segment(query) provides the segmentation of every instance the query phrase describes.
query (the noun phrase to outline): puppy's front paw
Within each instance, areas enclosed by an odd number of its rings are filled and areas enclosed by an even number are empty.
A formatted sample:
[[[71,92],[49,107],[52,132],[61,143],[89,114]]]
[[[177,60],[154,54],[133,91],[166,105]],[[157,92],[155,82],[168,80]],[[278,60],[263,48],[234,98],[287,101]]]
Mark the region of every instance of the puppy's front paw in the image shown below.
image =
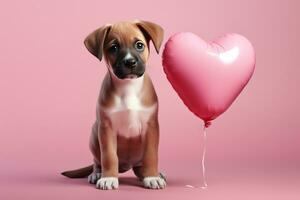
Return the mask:
[[[88,182],[92,184],[96,184],[96,182],[100,179],[101,175],[101,173],[95,172],[94,172],[88,176]]]
[[[116,177],[103,177],[98,180],[96,184],[96,188],[104,190],[117,189],[119,185],[118,178]]]
[[[143,183],[145,188],[154,189],[162,189],[166,187],[166,183],[165,179],[161,178],[163,177],[158,176],[156,177],[146,177],[143,179]]]

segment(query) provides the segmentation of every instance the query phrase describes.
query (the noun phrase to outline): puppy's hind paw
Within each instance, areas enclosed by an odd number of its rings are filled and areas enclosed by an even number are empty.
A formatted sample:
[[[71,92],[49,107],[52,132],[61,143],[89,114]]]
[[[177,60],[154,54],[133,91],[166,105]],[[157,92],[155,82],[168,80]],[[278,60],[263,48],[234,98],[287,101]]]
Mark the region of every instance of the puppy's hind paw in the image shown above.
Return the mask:
[[[98,173],[96,173],[94,172],[88,176],[88,182],[91,184],[96,184],[99,179],[100,179],[101,175],[101,173],[96,172]]]
[[[165,179],[159,176],[155,177],[146,177],[143,179],[143,183],[145,188],[154,189],[162,189],[166,187],[166,183]]]
[[[100,189],[105,190],[117,189],[119,185],[119,182],[117,177],[105,177],[101,178],[97,181],[96,188]]]

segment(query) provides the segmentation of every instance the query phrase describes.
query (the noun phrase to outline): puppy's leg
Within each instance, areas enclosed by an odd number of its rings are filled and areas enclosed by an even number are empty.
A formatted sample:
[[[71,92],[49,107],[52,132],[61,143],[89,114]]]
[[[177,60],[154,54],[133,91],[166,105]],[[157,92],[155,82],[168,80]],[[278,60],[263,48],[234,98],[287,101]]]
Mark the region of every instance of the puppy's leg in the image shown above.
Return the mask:
[[[112,189],[117,189],[119,184],[118,179],[118,167],[117,146],[117,137],[116,135],[112,130],[110,126],[99,125],[98,138],[100,146],[101,156],[101,178],[97,181],[96,186],[97,188],[105,190]]]
[[[136,166],[132,168],[134,173],[137,178],[141,181],[143,180],[142,171],[142,166]]]
[[[101,158],[100,148],[98,138],[98,121],[97,121],[93,124],[92,128],[91,133],[89,146],[92,153],[94,157],[93,172],[88,177],[88,182],[92,184],[96,184],[96,182],[100,179],[101,175],[101,168],[100,164]]]
[[[148,123],[148,127],[145,136],[145,147],[143,159],[142,163],[142,167],[140,168],[140,172],[137,172],[138,176],[142,178],[143,180],[144,187],[152,189],[161,189],[165,188],[166,184],[166,182],[164,178],[159,175],[158,170],[158,154],[159,132],[159,126],[157,120],[153,120],[155,121],[151,123]]]
[[[88,177],[88,182],[92,184],[96,184],[96,182],[100,179],[101,175],[101,168],[98,164],[94,163],[93,168],[93,170],[92,175],[91,173]]]
[[[141,166],[136,166],[132,168],[135,175],[140,181],[143,181],[144,177],[142,175],[142,171],[143,167]],[[162,172],[159,172],[159,176],[166,181],[167,181],[166,175]]]

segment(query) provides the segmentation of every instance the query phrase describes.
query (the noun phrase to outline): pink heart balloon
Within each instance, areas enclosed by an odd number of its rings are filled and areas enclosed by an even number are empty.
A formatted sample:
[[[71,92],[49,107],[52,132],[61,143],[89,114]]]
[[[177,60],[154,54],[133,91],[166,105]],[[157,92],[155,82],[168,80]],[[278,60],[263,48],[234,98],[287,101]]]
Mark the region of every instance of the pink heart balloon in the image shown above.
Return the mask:
[[[222,114],[233,102],[248,82],[253,74],[255,66],[255,52],[250,42],[243,36],[236,34],[228,34],[212,42],[208,43],[203,40],[195,34],[186,32],[176,34],[167,41],[163,54],[163,67],[169,81],[187,107],[196,115],[202,119],[207,123]]]

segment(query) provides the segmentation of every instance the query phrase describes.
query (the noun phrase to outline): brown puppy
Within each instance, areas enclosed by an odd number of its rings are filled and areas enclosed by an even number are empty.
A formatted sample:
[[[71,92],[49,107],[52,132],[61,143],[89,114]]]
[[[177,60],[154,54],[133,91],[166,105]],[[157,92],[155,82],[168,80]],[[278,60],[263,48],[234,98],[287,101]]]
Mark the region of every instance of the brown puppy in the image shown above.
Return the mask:
[[[158,112],[158,105],[157,96],[150,78],[145,72],[146,63],[149,56],[149,42],[152,41],[158,54],[163,38],[163,29],[159,26],[153,23],[144,21],[135,21],[133,22],[122,22],[111,25],[106,25],[96,30],[86,37],[84,43],[90,53],[97,57],[101,61],[103,56],[107,64],[108,72],[103,81],[97,104],[96,116],[96,120],[93,126],[90,141],[90,148],[94,158],[94,164],[90,166],[72,171],[61,173],[67,177],[76,178],[88,176],[88,181],[96,185],[96,187],[102,189],[114,189],[118,188],[118,174],[126,171],[132,168],[135,174],[143,183],[146,188],[159,189],[166,187],[166,180],[158,170],[158,151],[159,135]]]

